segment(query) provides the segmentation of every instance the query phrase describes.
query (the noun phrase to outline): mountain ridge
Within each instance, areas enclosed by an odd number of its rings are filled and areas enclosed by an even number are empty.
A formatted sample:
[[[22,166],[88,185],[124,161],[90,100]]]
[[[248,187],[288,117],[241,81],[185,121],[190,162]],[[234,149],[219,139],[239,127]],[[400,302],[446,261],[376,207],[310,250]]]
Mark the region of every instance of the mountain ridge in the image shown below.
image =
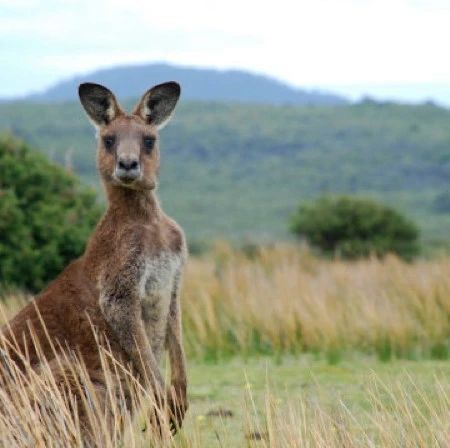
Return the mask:
[[[138,97],[151,86],[169,80],[177,80],[182,86],[184,100],[203,101],[235,102],[265,104],[320,105],[337,105],[349,103],[345,97],[337,94],[316,90],[307,90],[296,88],[268,76],[241,70],[221,70],[209,68],[200,68],[159,63],[137,65],[124,65],[106,68],[75,76],[59,82],[40,92],[24,96],[21,101],[51,102],[72,101],[76,100],[76,93],[79,83],[88,81],[106,85],[120,98],[124,99]]]

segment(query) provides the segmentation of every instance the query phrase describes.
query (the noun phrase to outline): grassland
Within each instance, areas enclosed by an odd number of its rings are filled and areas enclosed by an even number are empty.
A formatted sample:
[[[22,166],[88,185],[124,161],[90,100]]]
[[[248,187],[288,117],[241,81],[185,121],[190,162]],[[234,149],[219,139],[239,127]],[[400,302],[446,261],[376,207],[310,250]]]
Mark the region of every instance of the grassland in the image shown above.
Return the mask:
[[[325,448],[358,447],[424,447],[447,447],[450,440],[450,364],[444,361],[395,361],[383,363],[373,358],[357,356],[334,365],[310,355],[285,358],[281,364],[270,358],[235,359],[217,364],[191,362],[189,368],[190,390],[190,407],[182,430],[174,438],[165,429],[161,439],[152,432],[148,422],[148,405],[152,398],[142,390],[135,391],[133,397],[137,412],[132,416],[124,410],[122,403],[111,392],[113,415],[112,423],[106,418],[104,409],[94,402],[78,404],[89,409],[92,432],[95,436],[96,447],[127,447],[170,446],[182,448],[213,447],[318,447]],[[30,382],[16,381],[19,386],[11,400],[1,392],[0,445],[12,447],[34,446],[41,447],[54,446],[77,447],[82,445],[79,422],[73,417],[71,397],[60,393],[50,375],[44,368],[39,377],[31,376]],[[88,390],[92,387],[88,379],[81,376],[82,385]]]
[[[381,260],[375,258],[361,261],[320,260],[305,248],[283,245],[247,252],[235,251],[225,244],[218,244],[213,253],[191,260],[185,280],[184,297],[184,318],[187,347],[191,356],[199,359],[216,360],[235,354],[246,357],[256,353],[279,356],[304,352],[319,353],[336,363],[348,350],[377,355],[382,361],[395,357],[414,359],[427,358],[447,358],[449,354],[450,316],[450,258],[444,257],[407,263],[391,256]]]
[[[189,359],[190,409],[183,429],[174,439],[166,432],[158,442],[148,425],[146,411],[150,398],[145,391],[134,389],[133,401],[138,411],[132,417],[113,399],[113,426],[106,424],[104,410],[97,406],[89,407],[98,446],[242,447],[445,447],[450,445],[450,365],[449,361],[450,311],[450,259],[445,257],[406,263],[392,257],[354,262],[318,259],[306,248],[281,245],[242,252],[234,250],[227,244],[217,244],[213,252],[190,260],[185,279],[183,296],[184,336]],[[39,375],[31,373],[27,382],[17,375],[15,396],[11,399],[0,392],[0,446],[80,446],[80,426],[69,410],[74,403],[58,391],[47,369]],[[3,302],[4,319],[12,315],[27,298],[9,295]],[[89,391],[89,383],[80,365],[76,369]],[[47,398],[47,407],[35,407],[43,395]]]
[[[280,365],[271,358],[251,359],[244,363],[238,360],[215,365],[194,364],[190,367],[191,391],[191,407],[184,433],[188,440],[196,440],[200,446],[234,447],[249,446],[363,447],[379,446],[398,447],[413,446],[418,447],[447,446],[450,441],[449,409],[450,389],[450,363],[442,361],[395,361],[385,364],[373,358],[354,356],[337,365],[332,365],[313,356],[288,357]]]

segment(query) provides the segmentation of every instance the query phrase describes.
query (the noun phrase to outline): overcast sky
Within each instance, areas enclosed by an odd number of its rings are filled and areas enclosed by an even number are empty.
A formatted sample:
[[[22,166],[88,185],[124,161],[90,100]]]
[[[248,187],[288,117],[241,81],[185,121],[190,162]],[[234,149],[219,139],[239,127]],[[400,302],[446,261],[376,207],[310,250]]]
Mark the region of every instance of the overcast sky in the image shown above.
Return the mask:
[[[450,0],[313,0],[309,1],[295,0],[258,1],[248,0],[80,0],[0,0],[0,97],[21,95],[44,88],[58,80],[98,68],[119,64],[163,61],[187,65],[223,68],[241,68],[270,75],[296,86],[328,88],[355,96],[365,93],[415,100],[431,96],[450,105]]]

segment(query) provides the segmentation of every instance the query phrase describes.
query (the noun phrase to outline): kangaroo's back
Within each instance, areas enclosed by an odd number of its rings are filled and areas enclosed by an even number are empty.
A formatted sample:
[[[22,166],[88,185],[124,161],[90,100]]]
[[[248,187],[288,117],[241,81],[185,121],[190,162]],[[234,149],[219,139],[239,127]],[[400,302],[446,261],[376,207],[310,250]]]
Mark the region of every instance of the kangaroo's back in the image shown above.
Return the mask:
[[[11,320],[3,326],[1,332],[5,339],[4,343],[10,347],[9,354],[22,369],[24,356],[32,366],[37,366],[43,356],[50,361],[60,349],[76,350],[87,361],[90,368],[99,368],[98,349],[95,339],[95,331],[107,336],[116,352],[117,357],[123,356],[119,344],[115,343],[114,339],[103,317],[98,304],[98,291],[95,286],[83,272],[83,258],[79,258],[67,266],[65,270]],[[36,346],[39,345],[39,354]]]

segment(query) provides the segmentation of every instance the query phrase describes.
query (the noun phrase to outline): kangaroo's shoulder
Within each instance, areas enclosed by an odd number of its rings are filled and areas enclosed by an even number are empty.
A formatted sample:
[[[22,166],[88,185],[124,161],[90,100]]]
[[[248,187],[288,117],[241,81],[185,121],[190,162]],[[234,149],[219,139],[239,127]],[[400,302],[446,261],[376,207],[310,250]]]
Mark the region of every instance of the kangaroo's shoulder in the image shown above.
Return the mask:
[[[137,257],[139,254],[145,257],[152,256],[157,256],[162,253],[171,254],[184,260],[187,255],[187,248],[185,236],[181,227],[171,218],[164,215],[157,223],[149,224],[136,223],[130,226],[123,232],[116,249],[119,250],[126,248],[127,252],[133,251]]]
[[[163,223],[163,227],[166,241],[170,250],[173,252],[180,254],[184,259],[187,255],[187,249],[186,240],[184,232],[178,223],[173,219],[165,215],[162,222]]]

